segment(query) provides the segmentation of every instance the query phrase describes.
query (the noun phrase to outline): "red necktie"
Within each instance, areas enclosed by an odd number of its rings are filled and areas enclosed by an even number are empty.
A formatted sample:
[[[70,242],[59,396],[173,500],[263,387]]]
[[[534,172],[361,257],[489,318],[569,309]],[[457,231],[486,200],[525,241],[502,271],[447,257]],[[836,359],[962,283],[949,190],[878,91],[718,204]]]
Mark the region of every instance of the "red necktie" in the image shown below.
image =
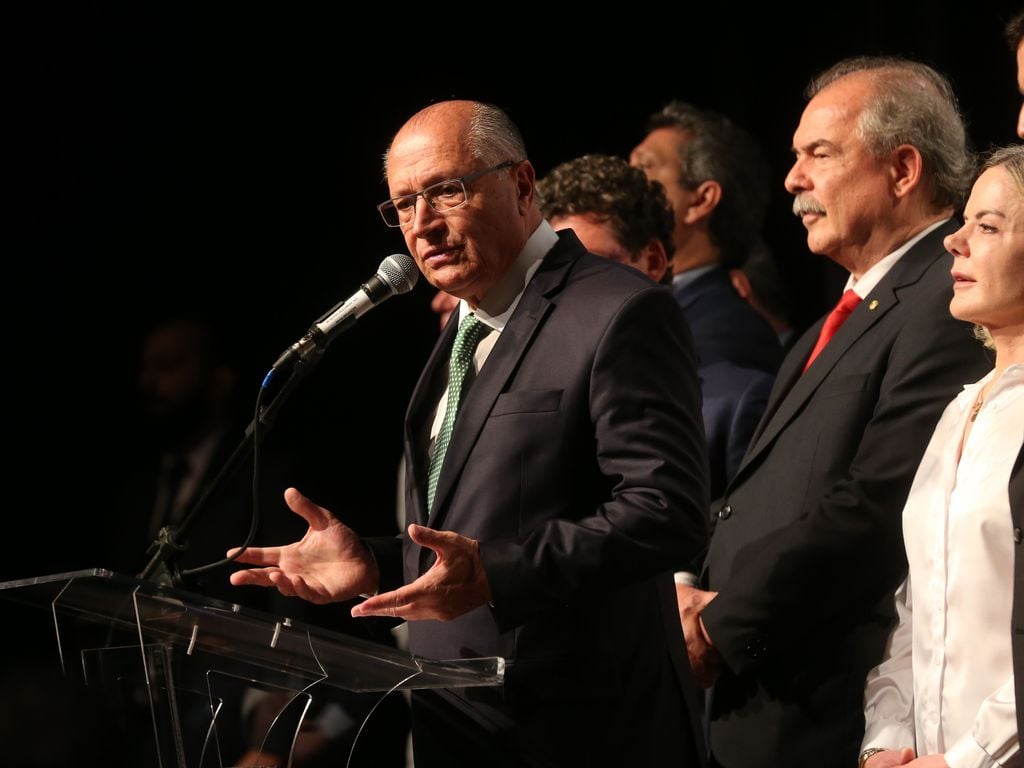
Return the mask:
[[[861,300],[861,298],[851,289],[844,292],[839,302],[826,319],[824,323],[817,341],[804,367],[805,372]]]

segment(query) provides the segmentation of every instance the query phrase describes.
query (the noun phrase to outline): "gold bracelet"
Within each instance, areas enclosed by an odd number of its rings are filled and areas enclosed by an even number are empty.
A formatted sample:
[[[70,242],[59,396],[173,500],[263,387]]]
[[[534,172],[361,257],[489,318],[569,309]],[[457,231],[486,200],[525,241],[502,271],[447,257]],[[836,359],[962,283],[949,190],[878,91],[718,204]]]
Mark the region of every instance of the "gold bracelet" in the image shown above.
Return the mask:
[[[881,747],[871,747],[861,751],[859,763],[859,768],[863,768],[869,759],[876,754],[887,750],[887,748]]]

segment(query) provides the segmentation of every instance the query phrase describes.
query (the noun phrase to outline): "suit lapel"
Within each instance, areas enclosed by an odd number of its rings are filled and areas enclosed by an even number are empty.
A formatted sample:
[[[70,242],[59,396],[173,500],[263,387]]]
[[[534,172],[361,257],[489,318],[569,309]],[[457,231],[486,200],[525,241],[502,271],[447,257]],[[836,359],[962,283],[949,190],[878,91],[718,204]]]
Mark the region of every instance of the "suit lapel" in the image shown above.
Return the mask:
[[[797,340],[783,362],[777,375],[764,413],[750,441],[747,455],[754,453],[751,449],[757,445],[760,438],[771,421],[776,411],[798,380],[807,359],[816,341],[824,322],[824,316]]]
[[[447,365],[458,327],[458,316],[456,312],[441,334],[422,372],[411,397],[405,421],[405,453],[416,490],[410,504],[409,493],[406,494],[407,519],[422,525],[427,525],[427,512],[425,508],[425,493],[428,464],[427,450],[429,446],[431,424],[438,404],[447,384]]]
[[[949,222],[932,232],[905,254],[846,320],[805,373],[801,372],[820,331],[824,318],[805,334],[787,357],[767,409],[741,465],[730,485],[734,486],[742,479],[748,466],[753,464],[798,413],[852,346],[889,312],[898,305],[900,289],[918,282],[929,267],[945,252],[941,245],[943,238],[957,228],[954,222]]]
[[[458,414],[437,486],[433,509],[429,511],[428,521],[431,527],[440,528],[446,515],[449,498],[497,398],[505,389],[552,307],[549,295],[559,290],[568,275],[569,269],[583,249],[574,235],[559,232],[559,243],[549,252],[526,288],[517,306],[476,378],[466,393]],[[433,370],[424,373],[436,380],[441,363],[446,364],[454,338],[454,332],[445,340],[443,360],[431,360]],[[443,383],[430,401],[423,410],[432,412],[443,390]],[[422,471],[416,475],[418,481],[426,477],[425,462]],[[421,424],[420,429],[429,429],[429,423]]]
[[[544,297],[527,289],[519,305],[502,332],[475,381],[471,385],[459,410],[436,489],[435,502],[429,518],[430,526],[437,528],[441,525],[449,496],[494,404],[528,347],[550,305]]]
[[[851,346],[890,310],[897,305],[898,299],[891,287],[884,289],[880,284],[865,301],[861,302],[824,348],[807,371],[801,374],[801,370],[811,351],[801,346],[801,354],[796,363],[796,376],[792,377],[792,371],[787,371],[793,380],[791,387],[779,403],[770,420],[766,423],[750,453],[750,459],[771,443],[778,434],[799,412]]]

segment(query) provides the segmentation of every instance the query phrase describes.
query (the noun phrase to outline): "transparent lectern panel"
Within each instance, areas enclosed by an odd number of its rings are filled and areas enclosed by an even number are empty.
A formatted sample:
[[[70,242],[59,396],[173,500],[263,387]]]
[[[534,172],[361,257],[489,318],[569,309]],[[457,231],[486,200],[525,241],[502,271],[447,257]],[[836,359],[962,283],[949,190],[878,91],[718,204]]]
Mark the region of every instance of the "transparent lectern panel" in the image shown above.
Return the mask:
[[[311,733],[330,734],[328,764],[359,766],[404,764],[405,737],[408,731],[408,708],[397,690],[433,688],[450,689],[501,685],[505,663],[499,658],[440,661],[417,659],[399,650],[228,603],[97,569],[0,583],[0,597],[40,608],[40,621],[54,626],[55,646],[65,676],[102,695],[97,717],[117,730],[118,751],[127,754],[126,762],[111,760],[110,765],[137,768],[219,768],[254,759],[269,765],[289,765],[292,755],[309,748]],[[4,631],[24,629],[18,621]]]
[[[97,569],[0,583],[0,596],[50,609],[60,639],[61,631],[68,621],[93,623],[104,627],[111,633],[136,633],[139,644],[163,644],[184,650],[186,656],[215,655],[240,674],[242,668],[262,671],[251,677],[281,676],[321,682],[355,692],[382,691],[396,689],[453,688],[501,685],[505,666],[501,657],[449,660],[418,659],[396,649],[224,602]]]

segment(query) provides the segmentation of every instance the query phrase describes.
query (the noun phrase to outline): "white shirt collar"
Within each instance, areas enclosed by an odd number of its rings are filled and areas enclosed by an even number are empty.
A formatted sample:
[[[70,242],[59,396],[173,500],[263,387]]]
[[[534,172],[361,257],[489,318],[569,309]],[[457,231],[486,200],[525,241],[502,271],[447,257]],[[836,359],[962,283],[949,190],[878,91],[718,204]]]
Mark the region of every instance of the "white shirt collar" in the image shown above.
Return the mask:
[[[948,218],[930,225],[894,251],[883,258],[869,269],[858,279],[851,274],[845,286],[845,290],[853,289],[860,298],[866,298],[875,287],[879,283],[902,256],[928,234],[949,221]]]
[[[701,276],[709,272],[719,266],[718,264],[707,264],[675,274],[672,279],[672,288],[674,293],[683,290],[693,283]]]
[[[1006,368],[987,396],[988,401],[994,400],[997,395],[1008,389],[1019,388],[1024,382],[1024,364],[1012,364]],[[972,407],[977,398],[977,393],[992,380],[996,373],[995,368],[979,381],[965,385],[962,391],[956,396],[956,401],[961,410],[966,410]]]
[[[526,287],[539,267],[544,257],[558,243],[558,236],[545,219],[540,224],[530,236],[520,254],[505,273],[489,291],[475,311],[471,309],[465,300],[460,300],[459,311],[459,322],[471,311],[483,322],[496,330],[501,332],[525,291]]]

